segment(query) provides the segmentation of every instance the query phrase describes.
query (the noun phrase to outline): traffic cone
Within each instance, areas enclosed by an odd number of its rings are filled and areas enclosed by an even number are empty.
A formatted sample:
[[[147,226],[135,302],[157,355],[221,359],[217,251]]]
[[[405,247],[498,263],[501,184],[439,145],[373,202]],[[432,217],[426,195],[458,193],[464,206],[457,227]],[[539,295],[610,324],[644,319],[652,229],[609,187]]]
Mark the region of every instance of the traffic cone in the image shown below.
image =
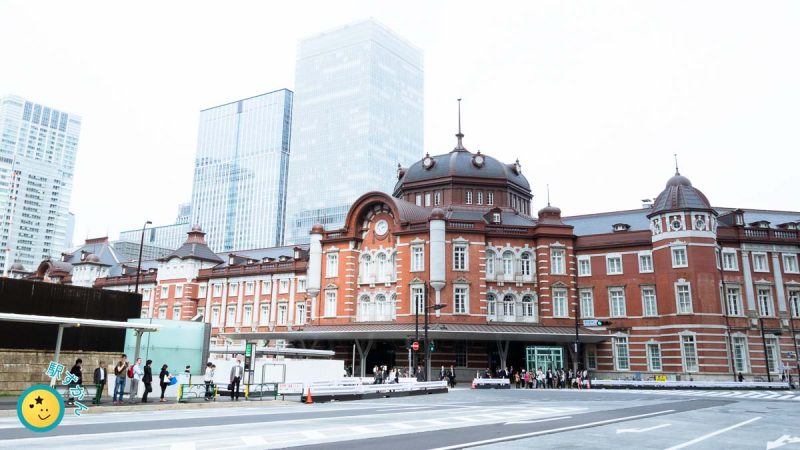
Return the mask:
[[[312,394],[311,391],[310,386],[308,389],[305,403],[308,404],[313,404]]]

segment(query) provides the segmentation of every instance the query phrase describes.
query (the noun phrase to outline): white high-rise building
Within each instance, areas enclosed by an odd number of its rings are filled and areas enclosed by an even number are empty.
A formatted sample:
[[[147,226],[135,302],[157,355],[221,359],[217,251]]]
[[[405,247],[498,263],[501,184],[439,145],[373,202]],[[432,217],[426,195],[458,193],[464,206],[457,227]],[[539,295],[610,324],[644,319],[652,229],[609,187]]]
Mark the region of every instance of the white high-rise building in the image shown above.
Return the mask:
[[[201,111],[191,204],[193,225],[199,225],[206,233],[208,245],[216,252],[276,246],[282,244],[284,232],[284,220],[289,159],[293,95],[292,91],[283,89],[234,102]]]
[[[34,270],[41,261],[49,258],[58,259],[71,239],[69,206],[73,185],[73,177],[81,124],[79,116],[41,105],[17,96],[0,97],[0,194],[0,250],[0,267],[6,275],[13,265],[21,265],[28,271]]]
[[[287,243],[308,243],[310,228],[319,222],[329,229],[341,227],[351,203],[366,191],[375,190],[391,193],[397,180],[397,165],[408,166],[423,156],[423,52],[374,20],[367,20],[304,39],[298,45],[295,90],[296,94],[287,207]]]

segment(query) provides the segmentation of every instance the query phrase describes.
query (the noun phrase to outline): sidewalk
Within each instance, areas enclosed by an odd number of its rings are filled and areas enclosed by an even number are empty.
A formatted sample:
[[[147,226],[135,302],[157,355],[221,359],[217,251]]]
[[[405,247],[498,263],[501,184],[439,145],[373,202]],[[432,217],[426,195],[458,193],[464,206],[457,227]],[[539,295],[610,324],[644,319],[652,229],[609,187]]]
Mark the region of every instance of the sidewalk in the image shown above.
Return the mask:
[[[268,399],[262,400],[258,399],[233,401],[228,397],[218,397],[216,401],[193,400],[188,402],[179,403],[174,399],[170,399],[166,402],[160,402],[158,396],[154,400],[144,404],[140,402],[134,403],[125,402],[119,405],[113,405],[111,397],[103,397],[102,405],[92,405],[91,400],[81,402],[90,408],[83,413],[89,414],[96,413],[144,411],[153,411],[214,408],[241,407],[275,407],[297,405],[297,401],[276,400]],[[15,417],[18,397],[0,397],[0,417]],[[73,407],[67,405],[66,410],[70,411]]]

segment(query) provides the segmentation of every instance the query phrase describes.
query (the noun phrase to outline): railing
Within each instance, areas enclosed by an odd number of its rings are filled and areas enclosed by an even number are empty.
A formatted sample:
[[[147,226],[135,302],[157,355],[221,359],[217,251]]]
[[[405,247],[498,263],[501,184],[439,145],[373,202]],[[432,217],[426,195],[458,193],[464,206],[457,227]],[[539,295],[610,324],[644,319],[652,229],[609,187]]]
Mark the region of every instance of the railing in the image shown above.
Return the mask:
[[[448,226],[452,228],[463,229],[473,229],[475,228],[475,224],[470,222],[458,222],[450,221],[449,223],[448,221]]]
[[[290,261],[286,262],[264,263],[245,265],[230,266],[219,268],[202,269],[198,277],[203,278],[212,275],[240,275],[253,274],[267,272],[276,272],[295,271],[300,269],[304,269],[308,264],[304,261]]]
[[[784,239],[798,239],[798,232],[794,230],[774,230],[774,236],[775,238]]]
[[[745,228],[744,231],[746,237],[761,238],[768,238],[768,230],[764,229],[759,229]]]
[[[530,229],[526,228],[514,227],[494,226],[487,226],[486,229],[487,231],[495,233],[516,234],[528,234]]]
[[[391,321],[396,319],[396,309],[395,302],[386,301],[381,303],[376,302],[374,303],[359,303],[356,321],[359,322],[370,322]]]

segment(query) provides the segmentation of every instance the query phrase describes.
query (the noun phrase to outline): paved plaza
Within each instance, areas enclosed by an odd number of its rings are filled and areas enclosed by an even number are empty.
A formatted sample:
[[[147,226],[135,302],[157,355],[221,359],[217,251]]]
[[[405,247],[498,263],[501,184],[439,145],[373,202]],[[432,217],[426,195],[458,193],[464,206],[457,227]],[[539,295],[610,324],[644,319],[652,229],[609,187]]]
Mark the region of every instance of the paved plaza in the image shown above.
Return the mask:
[[[62,448],[171,449],[278,448],[293,447],[334,449],[389,448],[393,449],[522,448],[635,448],[639,449],[800,448],[800,396],[786,397],[794,392],[769,397],[697,396],[697,391],[608,391],[480,390],[456,389],[446,394],[308,405],[265,402],[258,407],[249,402],[246,406],[171,410],[96,412],[78,417],[68,414],[60,426],[52,432],[40,435],[23,428],[15,417],[0,417],[0,448]]]

